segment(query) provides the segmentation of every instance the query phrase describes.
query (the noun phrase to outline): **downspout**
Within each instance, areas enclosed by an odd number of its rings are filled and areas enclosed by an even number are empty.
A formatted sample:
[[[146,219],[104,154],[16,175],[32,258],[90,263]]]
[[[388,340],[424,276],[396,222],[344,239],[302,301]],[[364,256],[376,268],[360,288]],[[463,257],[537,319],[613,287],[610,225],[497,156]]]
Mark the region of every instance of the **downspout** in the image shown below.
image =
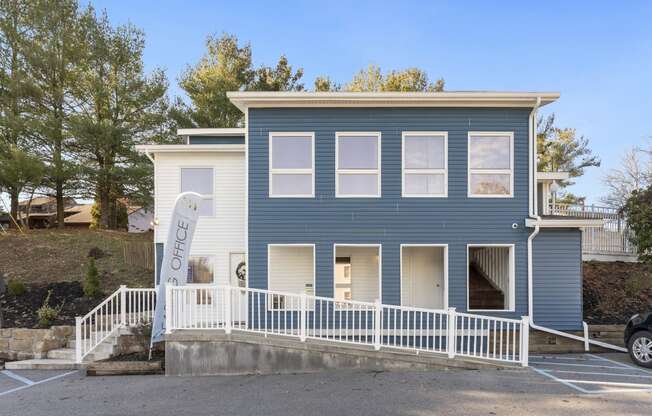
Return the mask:
[[[586,352],[590,343],[604,348],[613,349],[618,351],[627,352],[625,348],[620,347],[599,341],[589,339],[588,327],[584,321],[583,324],[584,336],[579,336],[560,331],[550,328],[540,326],[535,323],[533,308],[533,241],[540,231],[540,224],[541,218],[538,214],[537,175],[536,176],[537,164],[536,125],[536,112],[540,106],[541,98],[537,97],[536,103],[530,114],[530,127],[529,131],[530,155],[530,202],[529,217],[536,220],[534,230],[528,238],[527,242],[528,258],[527,256],[528,270],[528,312],[530,328],[583,342],[584,342]]]

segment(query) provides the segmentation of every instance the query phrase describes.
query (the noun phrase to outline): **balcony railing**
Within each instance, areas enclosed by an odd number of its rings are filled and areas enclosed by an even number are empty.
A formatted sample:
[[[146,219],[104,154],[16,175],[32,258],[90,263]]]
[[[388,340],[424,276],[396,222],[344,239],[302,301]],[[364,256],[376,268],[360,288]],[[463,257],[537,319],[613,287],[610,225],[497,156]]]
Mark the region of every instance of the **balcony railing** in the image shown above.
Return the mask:
[[[586,219],[603,219],[605,224],[601,227],[582,228],[582,250],[584,254],[626,255],[629,256],[637,254],[637,249],[630,241],[630,237],[632,232],[628,225],[625,217],[615,208],[590,205],[584,205],[562,204],[557,203],[548,205],[546,215],[572,217]]]

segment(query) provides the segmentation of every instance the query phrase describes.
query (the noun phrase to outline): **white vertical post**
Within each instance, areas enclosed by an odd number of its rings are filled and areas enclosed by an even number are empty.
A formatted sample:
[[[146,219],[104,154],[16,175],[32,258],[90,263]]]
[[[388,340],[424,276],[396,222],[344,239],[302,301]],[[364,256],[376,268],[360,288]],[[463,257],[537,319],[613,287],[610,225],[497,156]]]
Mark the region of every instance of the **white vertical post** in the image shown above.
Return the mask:
[[[225,333],[229,335],[232,331],[232,298],[231,300],[232,295],[231,286],[224,286],[225,294]]]
[[[120,320],[121,326],[125,327],[127,326],[126,315],[126,286],[121,284],[120,289],[120,295],[121,315]]]
[[[75,337],[76,363],[81,363],[82,361],[82,332],[81,328],[82,322],[82,318],[80,317],[76,317],[76,330]]]
[[[456,335],[457,331],[456,329],[457,323],[456,312],[456,308],[452,307],[448,309],[447,334],[447,352],[449,358],[455,358],[456,340]]]
[[[172,287],[166,284],[165,291],[165,309],[164,313],[165,319],[165,333],[169,335],[172,331],[173,316],[173,312],[174,308],[172,306]]]
[[[302,293],[300,299],[300,338],[301,342],[306,342],[307,318],[307,297],[305,293]]]
[[[589,332],[588,325],[584,320],[582,323],[583,327],[584,337],[584,347],[587,352],[590,350],[589,339]]]
[[[521,319],[521,337],[520,356],[521,366],[527,367],[529,359],[529,325],[530,325],[528,316],[523,316]]]
[[[381,345],[382,329],[382,304],[380,299],[376,299],[374,309],[374,350],[380,350]]]

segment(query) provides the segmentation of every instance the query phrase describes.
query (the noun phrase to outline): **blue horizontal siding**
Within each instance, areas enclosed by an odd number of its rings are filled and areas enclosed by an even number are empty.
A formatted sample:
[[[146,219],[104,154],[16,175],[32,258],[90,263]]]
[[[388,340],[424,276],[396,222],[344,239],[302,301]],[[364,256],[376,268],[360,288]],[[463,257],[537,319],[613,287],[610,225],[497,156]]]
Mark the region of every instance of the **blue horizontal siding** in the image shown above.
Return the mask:
[[[542,231],[534,240],[533,271],[534,319],[537,324],[561,330],[582,330],[582,272],[581,249],[581,231],[577,229],[547,229]]]
[[[277,109],[249,109],[249,245],[248,250],[250,287],[267,288],[267,243],[316,243],[316,294],[326,296],[333,295],[333,244],[354,243],[382,244],[382,301],[389,304],[400,304],[400,244],[417,243],[449,243],[449,305],[465,312],[467,304],[467,284],[466,245],[472,243],[515,243],[516,295],[516,312],[495,314],[500,316],[519,317],[527,313],[527,238],[529,234],[523,224],[528,212],[528,109],[434,108],[281,108]],[[315,133],[316,173],[316,198],[268,198],[268,135],[275,131],[306,131]],[[382,198],[335,199],[335,131],[380,131],[382,136]],[[401,198],[401,135],[402,131],[448,131],[448,198]],[[467,198],[467,135],[469,131],[514,131],[514,198]],[[511,227],[513,223],[520,225],[516,230]]]

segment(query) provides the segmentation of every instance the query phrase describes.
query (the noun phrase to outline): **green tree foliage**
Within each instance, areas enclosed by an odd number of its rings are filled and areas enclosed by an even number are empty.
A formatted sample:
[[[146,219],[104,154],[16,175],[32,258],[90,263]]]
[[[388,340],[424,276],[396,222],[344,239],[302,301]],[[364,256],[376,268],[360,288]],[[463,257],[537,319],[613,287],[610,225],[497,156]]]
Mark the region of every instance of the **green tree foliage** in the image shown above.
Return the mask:
[[[379,67],[374,65],[370,65],[365,69],[360,70],[349,83],[344,86],[344,90],[354,92],[440,92],[444,90],[444,79],[439,79],[433,83],[430,82],[426,72],[417,68],[409,68],[402,70],[393,70],[384,75]]]
[[[91,298],[95,298],[102,295],[100,287],[99,274],[98,270],[95,264],[95,259],[89,256],[89,262],[87,267],[85,279],[83,285],[84,295]]]
[[[248,90],[271,91],[300,91],[304,88],[300,81],[304,72],[300,67],[295,72],[285,56],[281,56],[275,68],[262,66],[255,70],[252,63],[252,52],[250,44],[240,45],[236,36],[225,34],[218,38],[209,35],[206,43],[207,52],[195,66],[188,67],[179,80],[179,84],[189,97],[191,104],[187,105],[180,100],[176,101],[171,115],[180,127],[235,127],[241,124],[243,115],[228,99],[227,92]]]
[[[551,114],[544,120],[539,120],[537,138],[538,162],[538,171],[545,172],[568,172],[571,179],[582,176],[587,167],[600,167],[601,159],[593,153],[589,146],[589,140],[583,136],[578,136],[574,128],[560,128],[555,125],[555,115]],[[583,199],[568,192],[562,192],[559,202],[575,203]],[[575,182],[571,180],[558,182],[562,190]]]
[[[314,82],[314,91],[319,92],[340,91],[342,87],[338,84],[334,83],[329,77],[325,76],[318,76]]]
[[[145,75],[143,62],[144,34],[130,24],[112,28],[105,13],[98,18],[91,9],[85,18],[88,53],[84,69],[73,92],[79,104],[76,112],[70,118],[70,131],[75,140],[73,144],[77,158],[81,163],[80,171],[84,190],[88,190],[85,196],[95,198],[100,208],[99,228],[119,228],[120,199],[126,196],[145,205],[151,204],[151,163],[143,156],[137,153],[134,146],[138,144],[164,141],[168,138],[166,129],[168,104],[166,93],[168,85],[164,72],[158,69]]]
[[[71,147],[72,141],[68,128],[70,115],[76,111],[73,90],[79,83],[86,53],[85,35],[78,4],[75,0],[32,0],[30,4],[29,16],[30,38],[24,49],[28,72],[35,88],[35,111],[34,118],[37,122],[34,130],[37,134],[38,144],[48,168],[46,178],[48,187],[53,190],[57,201],[57,221],[60,228],[64,227],[64,197],[75,189],[73,181],[77,174],[77,165],[73,157]]]
[[[638,248],[639,258],[642,262],[652,263],[652,185],[646,189],[642,190],[634,190],[623,208],[623,212],[627,218],[627,221],[633,232],[630,238],[631,242]]]
[[[0,153],[0,189],[4,189],[11,195],[19,195],[23,192],[29,192],[33,193],[42,183],[45,171],[45,166],[41,160],[36,156],[31,154],[15,145],[10,145]],[[13,218],[17,218],[16,214],[12,212]]]
[[[21,191],[27,183],[34,182],[37,177],[42,176],[42,172],[36,172],[32,174],[27,170],[32,162],[33,146],[31,146],[29,131],[32,109],[33,88],[27,71],[24,51],[29,39],[29,8],[26,2],[13,0],[0,0],[0,167],[0,191],[4,190],[10,194],[10,212],[13,218],[17,218],[19,197]],[[22,162],[26,162],[26,166],[18,166]]]

